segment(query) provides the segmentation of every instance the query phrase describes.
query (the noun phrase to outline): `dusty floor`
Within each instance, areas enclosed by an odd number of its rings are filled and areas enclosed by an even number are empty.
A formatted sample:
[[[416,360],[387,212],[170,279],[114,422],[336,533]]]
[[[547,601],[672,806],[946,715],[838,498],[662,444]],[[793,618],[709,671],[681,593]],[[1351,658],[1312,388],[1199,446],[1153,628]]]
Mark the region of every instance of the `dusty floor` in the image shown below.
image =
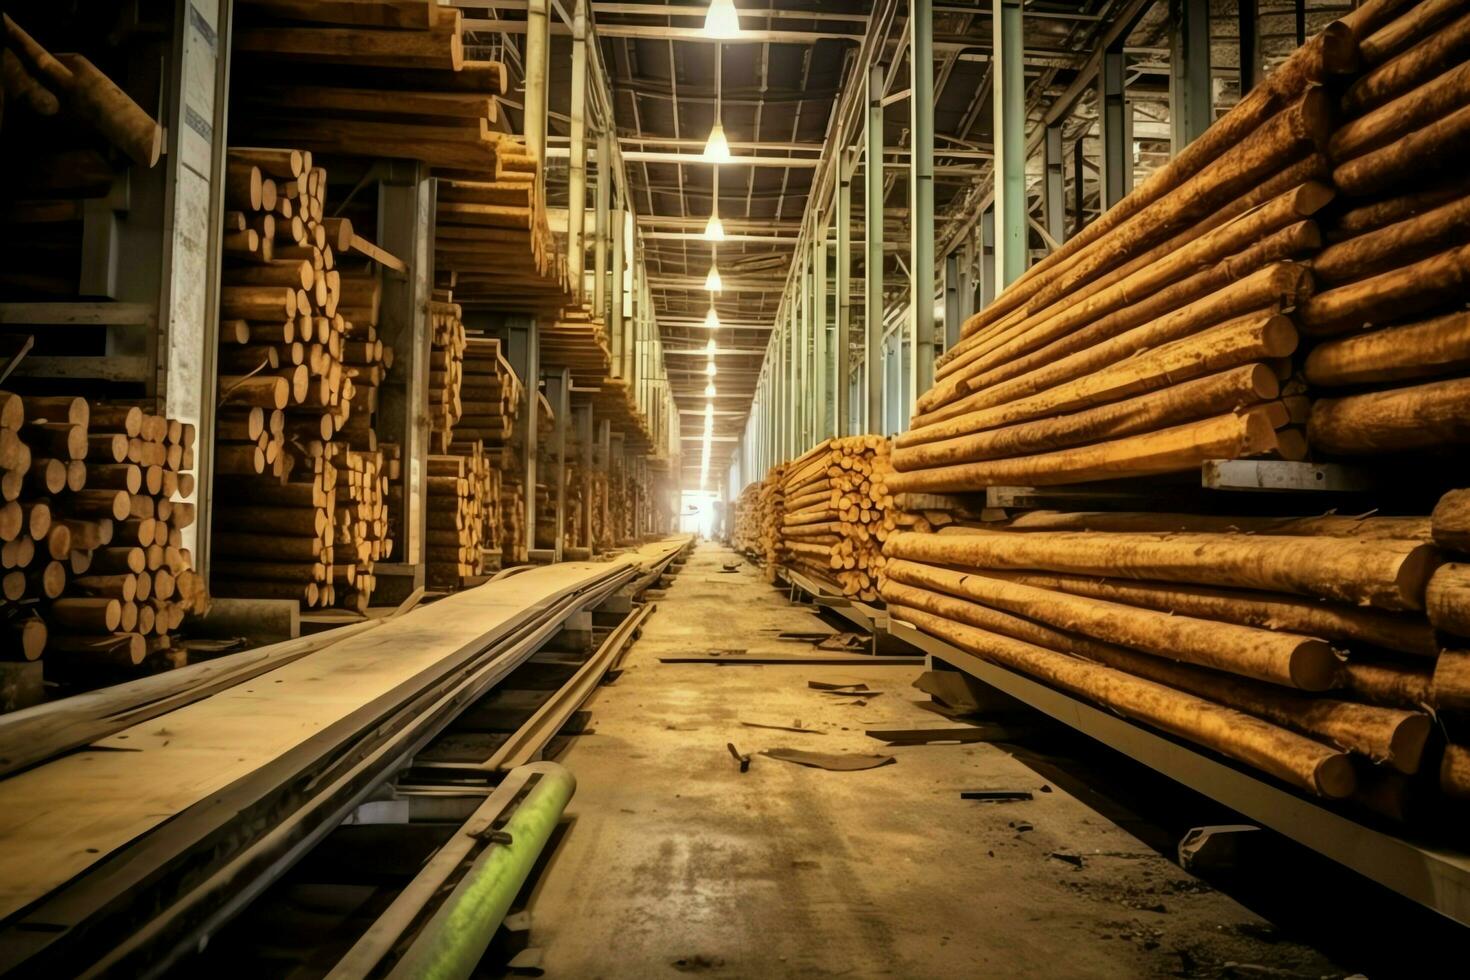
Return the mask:
[[[678,575],[627,658],[623,675],[589,702],[595,734],[579,737],[559,761],[575,771],[579,788],[568,812],[574,819],[531,899],[532,935],[551,977],[654,977],[696,972],[731,977],[945,977],[1334,976],[1344,972],[1312,950],[1281,939],[1257,916],[1183,872],[1112,822],[1047,781],[998,747],[989,744],[887,747],[863,734],[865,728],[944,727],[953,723],[913,703],[928,696],[910,687],[918,668],[666,665],[658,657],[728,648],[791,654],[810,648],[774,638],[779,631],[821,628],[807,608],[789,604],[748,564],[725,574],[733,552],[704,543]],[[832,772],[797,766],[755,754],[780,745],[824,752],[891,753],[897,764],[859,772]],[[859,680],[883,692],[860,707],[807,688],[808,680]],[[964,789],[1030,789],[1031,802],[988,804],[958,799]],[[826,734],[804,734],[746,727],[742,721],[811,727]],[[728,741],[755,757],[749,772],[742,775],[725,748]]]

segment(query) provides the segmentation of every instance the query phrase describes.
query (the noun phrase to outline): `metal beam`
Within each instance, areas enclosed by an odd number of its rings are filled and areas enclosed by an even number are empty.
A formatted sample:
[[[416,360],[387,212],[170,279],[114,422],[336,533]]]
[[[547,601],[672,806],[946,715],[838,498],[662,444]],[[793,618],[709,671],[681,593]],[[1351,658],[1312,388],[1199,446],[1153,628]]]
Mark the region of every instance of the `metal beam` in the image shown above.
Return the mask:
[[[536,160],[546,160],[548,116],[548,89],[550,69],[549,16],[548,0],[528,0],[526,25],[525,60],[524,140]],[[544,171],[538,167],[536,182],[539,194],[544,197]]]
[[[1239,70],[1240,92],[1242,97],[1252,89],[1259,79],[1261,72],[1259,45],[1259,17],[1257,0],[1237,0],[1239,46]]]
[[[850,275],[851,269],[851,219],[852,165],[844,146],[845,140],[839,138],[836,151],[839,155],[836,188],[836,239],[835,266],[836,316],[834,345],[836,400],[834,426],[834,434],[839,438],[850,433],[851,364],[850,341],[851,315]]]
[[[1171,126],[1171,150],[1176,155],[1207,129],[1213,120],[1210,50],[1209,0],[1171,0],[1171,36],[1169,110]]]
[[[1125,56],[1120,42],[1103,52],[1102,65],[1098,77],[1099,126],[1101,134],[1102,151],[1101,155],[1102,207],[1105,211],[1122,199],[1130,190],[1132,169],[1131,142],[1128,131],[1130,110],[1126,97]]]
[[[935,254],[934,221],[934,77],[932,0],[910,0],[910,60],[912,97],[910,101],[911,151],[909,182],[910,206],[910,298],[911,316],[909,338],[911,357],[908,397],[914,399],[933,385],[935,356],[934,329]]]
[[[1029,230],[1025,172],[1025,88],[1024,67],[1018,55],[1022,45],[1022,0],[992,0],[992,35],[998,40],[993,78],[995,161],[995,290],[997,294],[1024,273],[1028,263]]]
[[[572,68],[570,78],[570,152],[568,186],[568,218],[567,237],[568,261],[574,296],[580,298],[584,292],[586,192],[586,173],[587,41],[587,0],[574,0],[572,47]]]
[[[865,426],[868,432],[882,432],[884,375],[883,368],[883,211],[884,189],[882,168],[872,164],[881,160],[883,144],[883,100],[884,72],[882,66],[876,63],[870,67],[867,80],[866,159],[865,172],[865,295],[864,299],[866,350],[865,364],[867,403]]]
[[[809,157],[786,157],[732,154],[731,158],[718,164],[721,168],[732,167],[759,167],[812,169],[819,165],[821,159]],[[671,164],[715,166],[704,159],[702,153],[682,153],[675,151],[656,151],[628,150],[621,153],[625,162],[664,163]]]
[[[1044,172],[1043,195],[1044,224],[1050,237],[1059,244],[1066,240],[1065,161],[1062,126],[1058,124],[1046,128],[1044,147]]]

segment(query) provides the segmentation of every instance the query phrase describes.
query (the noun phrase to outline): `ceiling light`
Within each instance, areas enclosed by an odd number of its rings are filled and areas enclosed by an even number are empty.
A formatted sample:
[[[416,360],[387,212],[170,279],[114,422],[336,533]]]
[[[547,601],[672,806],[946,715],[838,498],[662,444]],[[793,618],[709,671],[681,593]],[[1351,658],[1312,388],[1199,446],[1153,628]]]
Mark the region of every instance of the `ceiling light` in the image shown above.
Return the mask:
[[[705,412],[706,417],[712,417],[714,412],[714,406],[712,402],[707,402]]]
[[[716,386],[712,383],[706,386],[705,393],[706,397],[713,399],[716,395]]]
[[[708,311],[704,319],[704,327],[711,330],[717,330],[721,325],[717,312],[712,305]]]
[[[705,348],[707,354],[714,355],[717,349],[716,341],[712,336],[708,341]]]
[[[725,240],[725,234],[722,223],[717,213],[712,213],[708,220],[704,232],[704,239],[717,242]]]
[[[730,151],[730,147],[721,122],[717,118],[710,131],[703,153],[703,158],[706,162],[718,164],[731,162],[732,158]]]
[[[706,375],[712,378],[716,376],[717,370],[716,366],[713,360],[712,360],[707,363],[705,371]]]
[[[711,0],[707,12],[703,30],[705,36],[713,38],[734,38],[739,36],[740,32],[739,18],[732,0]]]
[[[705,289],[712,293],[718,293],[722,291],[722,279],[716,263],[713,260],[705,281]]]

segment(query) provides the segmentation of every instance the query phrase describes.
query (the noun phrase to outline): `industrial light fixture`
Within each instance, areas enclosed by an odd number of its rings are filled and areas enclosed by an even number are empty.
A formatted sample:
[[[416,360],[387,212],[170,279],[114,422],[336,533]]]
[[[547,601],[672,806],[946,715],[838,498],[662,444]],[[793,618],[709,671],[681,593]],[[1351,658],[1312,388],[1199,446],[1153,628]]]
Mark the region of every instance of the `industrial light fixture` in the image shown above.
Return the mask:
[[[710,360],[707,364],[705,372],[707,376],[712,378],[716,376],[717,370],[714,360]]]
[[[703,158],[706,162],[718,164],[731,162],[730,148],[722,124],[722,45],[717,47],[715,115],[714,122],[704,149]]]
[[[721,322],[715,309],[712,304],[704,317],[704,327],[711,330],[716,330],[720,328]]]
[[[739,36],[740,30],[738,15],[733,0],[711,0],[707,12],[703,30],[705,36],[713,38],[734,38]]]
[[[712,336],[708,341],[705,348],[707,354],[713,356],[717,349],[716,341]]]
[[[713,399],[716,395],[716,386],[712,383],[706,386],[705,393],[706,397]]]
[[[705,281],[705,289],[712,293],[718,293],[722,291],[723,285],[721,276],[717,266],[716,260],[712,256],[712,262]]]
[[[723,225],[719,217],[718,205],[719,197],[719,169],[717,165],[713,171],[713,189],[711,214],[705,227],[704,234],[705,239],[714,242],[725,241],[725,234]]]

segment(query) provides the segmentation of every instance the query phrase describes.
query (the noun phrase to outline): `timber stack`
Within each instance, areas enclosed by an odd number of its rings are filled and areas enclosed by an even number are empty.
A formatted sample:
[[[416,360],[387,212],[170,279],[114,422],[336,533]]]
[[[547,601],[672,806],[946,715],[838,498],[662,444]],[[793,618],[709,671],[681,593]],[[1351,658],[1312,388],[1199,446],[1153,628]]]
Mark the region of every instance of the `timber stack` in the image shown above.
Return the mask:
[[[155,166],[161,155],[163,128],[90,59],[79,53],[53,54],[8,14],[4,14],[0,50],[5,85],[0,127],[7,152],[0,155],[0,181],[5,189],[0,207],[0,230],[10,244],[0,269],[0,284],[12,298],[77,299],[81,289],[83,215],[89,203],[107,198],[130,165],[145,169]],[[38,352],[50,352],[43,338]]]
[[[888,441],[880,436],[866,435],[825,440],[786,466],[782,479],[779,553],[782,563],[836,585],[843,594],[866,601],[877,599],[879,580],[884,562],[881,543],[900,526],[892,512],[893,498],[886,483],[891,474]]]
[[[44,654],[46,679],[72,686],[93,686],[127,676],[151,657],[154,667],[178,666],[183,652],[172,649],[171,637],[188,613],[203,613],[209,601],[183,536],[196,519],[195,504],[180,499],[194,494],[195,428],[124,402],[93,403],[82,397],[0,394],[0,599],[5,628],[3,660],[36,661]]]
[[[449,290],[435,290],[429,305],[431,340],[429,390],[429,413],[431,430],[441,453],[446,452],[454,437],[454,428],[463,414],[461,394],[463,379],[463,358],[466,345],[466,337],[461,308],[454,301]]]
[[[1154,513],[1035,513],[991,530],[956,525],[930,534],[900,533],[888,538],[883,595],[891,614],[987,660],[1029,675],[1243,762],[1314,796],[1357,801],[1394,818],[1404,818],[1410,778],[1433,756],[1433,727],[1427,707],[1470,703],[1462,665],[1441,649],[1445,637],[1466,628],[1463,566],[1443,562],[1446,533],[1425,517],[1246,518]],[[1446,497],[1441,525],[1457,525],[1470,512],[1462,492]],[[1445,790],[1464,796],[1470,787],[1447,760]]]
[[[455,441],[479,442],[501,467],[511,464],[510,454],[505,451],[512,441],[524,394],[521,382],[501,352],[501,342],[495,338],[465,337],[463,347],[460,416],[455,429]]]
[[[483,563],[480,553],[483,524],[479,506],[482,501],[472,490],[473,475],[470,470],[470,458],[457,455],[431,455],[429,459],[429,473],[427,495],[428,544],[426,562],[426,583],[431,589],[452,590],[460,588],[466,579],[482,573]]]
[[[310,607],[343,603],[360,611],[370,602],[374,563],[392,554],[387,507],[387,481],[374,427],[378,389],[392,363],[392,352],[376,335],[381,284],[372,261],[348,253],[359,238],[345,220],[326,218],[327,175],[306,150],[235,147],[226,170],[227,234],[222,282],[216,451],[215,583],[219,594],[235,597],[293,598]]]
[[[1433,452],[1470,444],[1470,315],[1465,308],[1470,289],[1470,182],[1464,163],[1470,144],[1470,16],[1461,5],[1427,1],[1414,4],[1369,4],[1350,15],[1362,65],[1337,100],[1338,124],[1326,147],[1338,199],[1324,223],[1325,245],[1310,262],[1317,290],[1302,306],[1298,318],[1303,332],[1314,345],[1305,360],[1305,376],[1314,396],[1307,432],[1314,451],[1347,458],[1410,451]]]
[[[731,524],[731,547],[748,557],[754,557],[761,552],[760,536],[761,522],[760,502],[763,488],[763,482],[756,482],[747,485],[740,493],[733,505],[733,512]]]
[[[963,326],[961,340],[940,360],[936,384],[918,399],[911,430],[895,438],[893,492],[959,492],[997,485],[1051,485],[1192,470],[1206,460],[1267,455],[1298,460],[1305,455],[1305,406],[1282,398],[1299,340],[1299,306],[1310,293],[1311,277],[1305,262],[1322,243],[1316,214],[1334,198],[1326,149],[1332,112],[1330,90],[1356,66],[1356,46],[1346,25],[1334,24],[1303,47],[1182,152],[1106,213],[1040,261]]]

